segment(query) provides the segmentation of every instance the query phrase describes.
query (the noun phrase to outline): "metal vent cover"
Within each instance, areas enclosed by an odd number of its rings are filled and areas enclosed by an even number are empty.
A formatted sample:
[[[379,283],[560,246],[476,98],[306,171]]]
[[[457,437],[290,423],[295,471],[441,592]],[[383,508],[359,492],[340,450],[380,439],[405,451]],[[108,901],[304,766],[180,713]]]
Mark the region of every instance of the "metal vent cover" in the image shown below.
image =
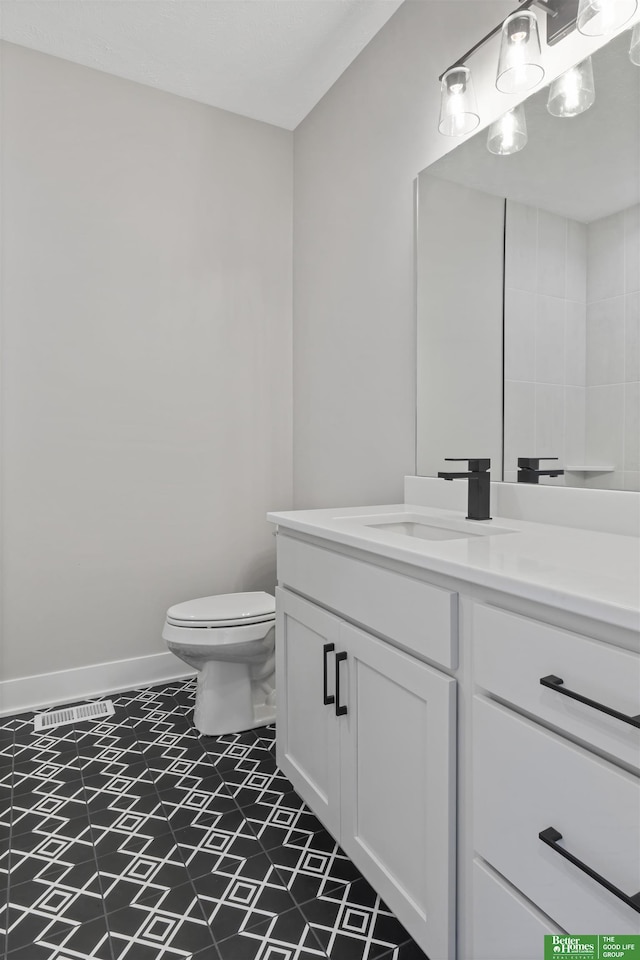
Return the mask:
[[[33,732],[38,732],[50,729],[54,727],[87,719],[94,719],[111,716],[116,712],[112,700],[104,701],[96,701],[38,714],[34,718],[34,725]]]

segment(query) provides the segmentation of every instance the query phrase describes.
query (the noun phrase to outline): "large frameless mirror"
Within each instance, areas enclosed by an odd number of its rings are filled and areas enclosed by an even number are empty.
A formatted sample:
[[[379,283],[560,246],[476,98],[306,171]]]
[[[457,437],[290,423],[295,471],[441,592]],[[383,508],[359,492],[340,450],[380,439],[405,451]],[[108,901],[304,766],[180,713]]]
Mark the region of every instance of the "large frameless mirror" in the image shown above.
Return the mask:
[[[640,68],[629,58],[630,32],[625,32],[597,52],[588,64],[526,100],[524,110],[477,134],[421,173],[418,179],[417,473],[434,477],[447,457],[492,457],[492,478],[516,481],[518,458],[539,458],[541,467],[565,470],[559,477],[540,477],[540,483],[640,490],[640,348],[638,334],[640,299]]]

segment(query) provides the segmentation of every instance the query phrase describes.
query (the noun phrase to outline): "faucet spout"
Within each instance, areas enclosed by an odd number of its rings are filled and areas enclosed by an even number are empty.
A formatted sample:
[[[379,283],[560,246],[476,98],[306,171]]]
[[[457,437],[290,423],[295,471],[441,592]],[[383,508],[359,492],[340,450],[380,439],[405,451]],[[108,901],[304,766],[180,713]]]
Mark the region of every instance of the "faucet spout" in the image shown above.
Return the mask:
[[[438,472],[438,477],[445,480],[468,479],[468,506],[467,519],[478,520],[486,520],[491,519],[490,514],[490,459],[468,459],[469,470],[462,472]]]
[[[449,480],[468,478],[472,476],[471,472],[438,472],[437,476],[442,479]]]

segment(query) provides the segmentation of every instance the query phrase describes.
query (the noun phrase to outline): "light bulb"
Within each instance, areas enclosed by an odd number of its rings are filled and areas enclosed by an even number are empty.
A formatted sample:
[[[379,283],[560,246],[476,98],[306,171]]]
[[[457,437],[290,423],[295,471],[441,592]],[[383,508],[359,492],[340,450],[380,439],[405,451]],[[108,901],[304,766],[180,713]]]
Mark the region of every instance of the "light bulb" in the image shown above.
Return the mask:
[[[620,27],[630,19],[637,7],[637,0],[580,0],[578,10],[576,24],[580,33],[587,36],[605,36]]]
[[[490,126],[487,139],[487,147],[490,152],[496,155],[503,156],[519,152],[526,144],[528,139],[525,113],[523,105],[519,105],[501,117]]]
[[[554,80],[550,87],[547,108],[552,115],[560,117],[574,117],[584,112],[591,107],[595,100],[595,89],[591,56],[579,64],[571,68]]]
[[[443,76],[441,86],[441,104],[439,124],[439,130],[442,135],[458,137],[464,135],[475,129],[480,124],[480,119],[470,69],[464,66],[450,68]]]
[[[544,77],[544,69],[541,63],[541,51],[537,19],[534,13],[528,11],[523,13],[514,13],[505,20],[502,27],[501,43],[496,83],[497,89],[505,93],[512,94],[525,91],[537,85]]]

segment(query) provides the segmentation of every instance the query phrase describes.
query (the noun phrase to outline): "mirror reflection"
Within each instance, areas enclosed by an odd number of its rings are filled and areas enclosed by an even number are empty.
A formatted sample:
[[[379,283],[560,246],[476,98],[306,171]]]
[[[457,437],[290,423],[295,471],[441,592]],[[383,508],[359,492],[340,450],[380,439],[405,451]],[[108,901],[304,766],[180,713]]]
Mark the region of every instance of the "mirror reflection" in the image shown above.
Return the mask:
[[[598,52],[574,80],[564,78],[565,95],[557,82],[526,100],[523,112],[528,140],[518,152],[502,156],[488,151],[487,142],[499,134],[494,123],[420,174],[418,185],[418,399],[417,474],[435,476],[447,457],[492,457],[492,479],[517,480],[518,460],[538,461],[546,475],[557,469],[565,473],[539,476],[539,483],[640,490],[640,348],[638,334],[640,307],[640,70],[629,58],[630,35],[627,31]],[[501,135],[520,137],[522,116],[507,119]],[[584,99],[583,113],[570,116],[571,97]]]

